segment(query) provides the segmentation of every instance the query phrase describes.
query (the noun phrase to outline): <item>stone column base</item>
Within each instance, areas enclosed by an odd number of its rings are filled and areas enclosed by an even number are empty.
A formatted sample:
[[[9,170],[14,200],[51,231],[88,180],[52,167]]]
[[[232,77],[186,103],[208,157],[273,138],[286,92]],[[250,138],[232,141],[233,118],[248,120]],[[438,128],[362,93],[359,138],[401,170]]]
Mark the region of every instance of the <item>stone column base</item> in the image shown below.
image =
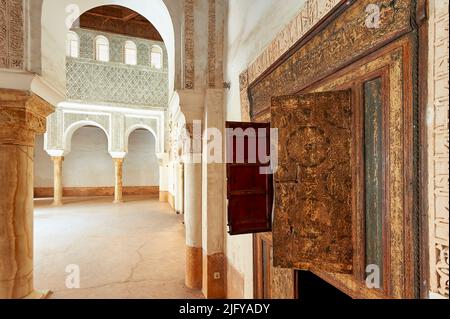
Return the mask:
[[[185,282],[187,287],[190,289],[201,290],[202,288],[202,248],[199,248],[186,246],[186,278]]]
[[[168,202],[168,192],[166,191],[160,191],[159,194],[159,201],[162,202]]]
[[[208,299],[226,299],[226,289],[225,256],[223,253],[219,253],[208,256],[204,251],[203,254],[203,292],[204,296]]]
[[[53,293],[49,290],[35,290],[30,294],[23,299],[36,299],[34,300],[41,299],[46,299]]]

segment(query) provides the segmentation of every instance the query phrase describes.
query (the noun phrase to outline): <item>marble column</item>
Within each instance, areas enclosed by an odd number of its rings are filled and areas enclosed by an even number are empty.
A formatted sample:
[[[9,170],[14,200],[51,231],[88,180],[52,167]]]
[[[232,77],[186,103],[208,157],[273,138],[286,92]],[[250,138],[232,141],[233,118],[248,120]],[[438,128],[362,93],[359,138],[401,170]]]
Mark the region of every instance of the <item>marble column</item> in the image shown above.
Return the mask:
[[[194,163],[191,155],[190,158],[185,160],[184,169],[184,191],[185,224],[186,232],[186,276],[185,283],[188,288],[200,290],[202,287],[202,206],[202,194],[201,190],[202,180],[202,163]]]
[[[115,170],[115,194],[114,203],[122,203],[123,201],[123,165],[124,159],[122,158],[114,158]]]
[[[226,236],[225,209],[226,192],[224,164],[218,163],[211,163],[208,153],[204,157],[202,176],[202,238],[203,260],[203,293],[207,299],[222,299],[226,297],[226,257],[224,251],[225,244],[224,240]],[[225,122],[222,111],[223,105],[223,90],[213,89],[209,89],[206,94],[205,101],[205,116],[203,122],[206,128],[216,128],[220,130],[223,137],[225,131],[224,124]],[[209,138],[208,134],[205,134],[203,149],[206,150],[208,146]]]
[[[52,158],[54,165],[54,200],[53,205],[58,206],[62,205],[63,203],[63,193],[62,172],[62,165],[65,157],[59,156],[56,157],[52,157]]]
[[[54,111],[53,107],[37,96],[27,91],[0,89],[0,179],[1,183],[0,202],[0,299],[13,299],[33,296],[38,298],[41,294],[34,292],[33,281],[33,158],[35,139],[35,135],[45,133],[46,127],[46,117]]]

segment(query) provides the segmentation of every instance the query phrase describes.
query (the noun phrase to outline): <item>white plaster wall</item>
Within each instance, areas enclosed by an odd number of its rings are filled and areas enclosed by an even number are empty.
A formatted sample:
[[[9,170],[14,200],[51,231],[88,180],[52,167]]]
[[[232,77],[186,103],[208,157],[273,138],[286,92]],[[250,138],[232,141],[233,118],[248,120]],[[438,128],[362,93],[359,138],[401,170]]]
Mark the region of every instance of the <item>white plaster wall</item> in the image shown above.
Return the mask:
[[[159,180],[159,184],[160,192],[168,192],[169,187],[168,186],[168,165],[160,165],[159,168],[159,176],[160,174]]]
[[[44,135],[40,135],[36,137],[34,157],[34,187],[53,187],[53,162],[51,158],[44,149]]]
[[[109,187],[114,186],[114,166],[112,157],[108,152],[108,143],[106,134],[100,128],[92,127],[82,127],[75,132],[72,138],[72,143],[71,152],[65,158],[63,165],[63,187]]]
[[[171,161],[170,161],[165,169],[166,177],[166,183],[167,191],[173,196],[175,196],[176,192],[176,168],[177,162]]]
[[[231,82],[231,89],[225,92],[226,120],[231,121],[241,121],[239,74],[247,68],[251,62],[255,60],[263,50],[275,37],[298,13],[304,4],[305,0],[260,0],[256,2],[252,0],[228,0],[228,13],[225,49],[225,80]],[[252,235],[234,237],[226,236],[226,252],[228,260],[244,277],[244,290],[245,298],[253,298],[253,253]]]
[[[149,131],[145,130],[136,130],[129,136],[128,153],[125,159],[123,169],[123,178],[124,186],[159,186],[159,165],[155,150],[155,139]]]

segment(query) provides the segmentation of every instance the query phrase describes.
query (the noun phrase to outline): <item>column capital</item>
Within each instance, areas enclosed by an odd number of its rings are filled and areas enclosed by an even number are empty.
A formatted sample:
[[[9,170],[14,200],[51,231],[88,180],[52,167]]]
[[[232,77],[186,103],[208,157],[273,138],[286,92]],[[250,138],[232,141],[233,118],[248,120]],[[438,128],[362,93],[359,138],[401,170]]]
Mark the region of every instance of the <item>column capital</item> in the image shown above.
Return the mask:
[[[110,152],[111,157],[114,159],[122,159],[122,160],[126,157],[127,153],[125,152]]]
[[[66,154],[67,153],[63,150],[46,150],[47,153],[50,157],[54,158],[52,157],[64,157]]]
[[[169,153],[157,153],[156,155],[159,160],[161,160],[168,161],[169,159]]]
[[[7,89],[0,89],[0,144],[10,144],[28,146],[34,146],[34,138],[36,134],[44,134],[46,130],[46,117],[55,111],[54,107],[38,96],[28,91],[24,91]]]
[[[124,162],[124,158],[114,157],[113,156],[113,161],[116,163],[122,164]]]
[[[51,156],[51,159],[56,162],[63,162],[64,160],[64,156]]]

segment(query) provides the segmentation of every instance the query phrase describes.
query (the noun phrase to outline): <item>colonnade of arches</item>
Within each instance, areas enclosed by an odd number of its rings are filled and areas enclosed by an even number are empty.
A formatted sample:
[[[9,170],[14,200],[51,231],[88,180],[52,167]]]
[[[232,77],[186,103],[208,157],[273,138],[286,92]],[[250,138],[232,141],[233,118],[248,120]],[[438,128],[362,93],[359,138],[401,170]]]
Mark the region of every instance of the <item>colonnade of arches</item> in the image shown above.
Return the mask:
[[[123,201],[124,188],[139,188],[144,195],[151,191],[157,195],[159,188],[159,167],[157,155],[157,143],[156,136],[152,129],[141,125],[130,127],[125,134],[125,152],[119,154],[110,152],[110,134],[102,126],[92,121],[92,123],[76,123],[68,128],[64,135],[65,152],[59,156],[51,156],[53,163],[53,196],[55,205],[62,205],[65,188],[73,190],[66,190],[67,195],[110,195],[110,190],[113,186],[115,202],[119,203]],[[35,187],[48,186],[48,167],[41,163],[35,175],[36,180]],[[45,152],[43,143],[39,143],[42,149],[37,149],[36,152]],[[77,193],[72,189],[78,189]]]

